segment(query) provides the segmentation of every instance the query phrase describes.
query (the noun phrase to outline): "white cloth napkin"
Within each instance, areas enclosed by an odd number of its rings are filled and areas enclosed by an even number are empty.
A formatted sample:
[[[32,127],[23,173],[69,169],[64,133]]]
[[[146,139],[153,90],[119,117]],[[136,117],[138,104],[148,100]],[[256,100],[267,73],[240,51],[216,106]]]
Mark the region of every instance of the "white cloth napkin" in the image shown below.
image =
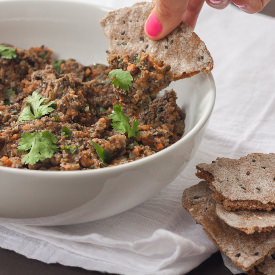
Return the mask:
[[[190,186],[198,182],[195,176],[195,164],[201,162],[209,162],[218,156],[237,157],[252,152],[275,152],[275,59],[274,55],[275,43],[275,19],[269,18],[262,15],[248,15],[233,7],[218,11],[205,6],[199,19],[196,31],[206,43],[215,61],[214,77],[217,85],[217,99],[216,106],[198,153],[187,169],[171,184],[158,195],[145,203],[125,213],[103,220],[79,225],[50,227],[35,227],[1,223],[0,228],[0,246],[15,251],[28,257],[49,263],[57,262],[65,265],[82,267],[86,269],[133,275],[138,274],[169,274],[173,275],[186,273],[202,262],[216,250],[203,231],[181,207],[181,198],[184,186]],[[133,1],[102,1],[94,0],[94,2],[117,8],[126,5],[130,5]]]

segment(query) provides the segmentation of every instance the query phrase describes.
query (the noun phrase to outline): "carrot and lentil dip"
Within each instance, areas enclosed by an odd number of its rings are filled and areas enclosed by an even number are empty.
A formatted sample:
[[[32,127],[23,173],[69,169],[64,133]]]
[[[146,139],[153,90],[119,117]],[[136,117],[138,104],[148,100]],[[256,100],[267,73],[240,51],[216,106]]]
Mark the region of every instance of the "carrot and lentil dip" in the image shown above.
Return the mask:
[[[169,146],[179,140],[183,136],[185,114],[176,103],[176,93],[172,90],[165,92],[163,96],[157,96],[160,90],[168,86],[171,81],[170,68],[144,54],[131,59],[127,56],[108,56],[109,66],[99,64],[95,65],[85,66],[72,59],[66,60],[53,60],[52,51],[44,46],[27,50],[18,49],[10,45],[3,45],[5,55],[0,53],[0,166],[25,169],[48,170],[71,170],[94,169],[127,163],[153,154]],[[132,80],[131,84],[127,90],[113,84],[113,79],[108,76],[113,69],[124,71],[128,73]],[[119,116],[128,125],[123,133],[119,124]],[[37,161],[26,157],[27,153],[38,154]],[[42,142],[45,137],[48,141],[34,149],[35,143]],[[14,49],[14,54],[9,56],[5,47]],[[117,109],[117,117],[112,116]],[[45,146],[51,142],[49,149]],[[42,158],[43,154],[47,157]]]

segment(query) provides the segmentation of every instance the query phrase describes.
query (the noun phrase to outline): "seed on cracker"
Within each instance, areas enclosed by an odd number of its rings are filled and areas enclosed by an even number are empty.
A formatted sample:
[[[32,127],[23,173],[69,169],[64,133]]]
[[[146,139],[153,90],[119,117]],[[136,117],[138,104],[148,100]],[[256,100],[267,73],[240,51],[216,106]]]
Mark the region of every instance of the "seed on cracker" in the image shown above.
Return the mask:
[[[274,275],[275,273],[275,254],[272,255],[266,258],[264,262],[259,264],[260,265],[255,266],[252,270],[248,271],[248,275]]]
[[[224,158],[219,158],[210,164],[201,164],[197,165],[197,176],[202,179],[206,180],[210,187],[214,192],[213,197],[218,203],[223,204],[224,208],[229,211],[242,210],[263,210],[270,211],[275,209],[275,154],[265,154],[255,153],[239,159],[239,160]]]
[[[144,31],[144,25],[152,9],[154,4],[146,2],[142,2],[129,7],[123,8],[109,13],[100,21],[105,34],[110,40],[110,47],[109,54],[120,56],[128,55],[132,57],[143,52],[160,61],[163,61],[166,65],[170,65],[173,74],[175,79],[185,78],[201,72],[210,72],[213,67],[213,61],[211,56],[205,45],[193,31],[189,26],[183,23],[165,38],[158,41],[149,40]]]
[[[264,258],[274,252],[275,246],[275,231],[267,232],[255,233],[251,235],[248,235],[236,229],[232,228],[219,219],[216,213],[216,202],[212,197],[212,193],[205,181],[198,184],[185,190],[183,196],[183,200],[182,202],[184,207],[193,217],[197,223],[201,224],[208,235],[221,251],[225,253],[228,258],[237,266],[246,271],[250,270],[255,266],[264,261]]]
[[[247,234],[252,234],[256,232],[260,232],[269,231],[275,229],[275,211],[259,211],[255,210],[251,211],[233,211],[235,212],[227,211],[221,204],[216,204],[216,213],[218,217],[231,227],[235,228],[244,232]]]

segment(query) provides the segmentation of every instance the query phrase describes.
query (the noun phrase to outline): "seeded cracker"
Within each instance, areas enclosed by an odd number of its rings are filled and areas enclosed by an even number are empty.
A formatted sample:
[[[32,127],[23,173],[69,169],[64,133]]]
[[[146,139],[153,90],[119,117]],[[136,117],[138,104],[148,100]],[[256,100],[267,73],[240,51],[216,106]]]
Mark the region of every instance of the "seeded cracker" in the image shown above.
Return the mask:
[[[257,266],[255,266],[252,270],[248,271],[248,275],[274,275],[275,273],[275,255],[271,255],[273,256],[266,257],[265,261]]]
[[[213,197],[218,203],[223,204],[224,208],[229,211],[242,210],[265,210],[270,211],[275,209],[275,154],[266,154],[254,153],[236,160],[225,158],[219,158],[211,164],[201,164],[197,165],[197,176],[202,179],[206,180],[210,187],[214,192]]]
[[[275,229],[275,211],[238,211],[230,212],[224,209],[222,205],[216,203],[216,213],[218,217],[231,227],[235,228],[244,232],[247,234],[252,234],[256,232],[270,231]]]
[[[199,184],[185,190],[183,196],[183,207],[193,216],[197,223],[201,224],[208,235],[221,251],[225,253],[228,258],[237,266],[246,271],[251,270],[256,265],[264,261],[265,256],[272,254],[275,250],[275,231],[271,232],[254,233],[253,235],[249,235],[230,227],[217,217],[215,209],[215,201],[211,198],[212,192],[204,181]]]
[[[205,45],[193,31],[189,26],[183,23],[165,38],[159,41],[151,41],[145,34],[144,29],[144,25],[153,7],[152,3],[142,2],[144,3],[138,3],[130,7],[123,8],[109,13],[101,20],[101,24],[104,30],[105,35],[110,39],[110,55],[115,55],[122,56],[126,55],[133,56],[142,52],[149,54],[150,56],[171,66],[171,71],[174,75],[174,79],[178,79],[188,77],[201,72],[209,73],[213,67],[213,61],[211,56]]]

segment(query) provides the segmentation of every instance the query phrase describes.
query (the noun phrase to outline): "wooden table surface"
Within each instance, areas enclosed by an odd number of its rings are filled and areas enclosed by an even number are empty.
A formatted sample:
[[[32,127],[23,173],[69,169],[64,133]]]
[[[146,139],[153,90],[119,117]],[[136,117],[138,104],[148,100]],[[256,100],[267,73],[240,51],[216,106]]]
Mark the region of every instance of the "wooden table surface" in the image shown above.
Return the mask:
[[[0,248],[0,275],[61,275],[102,275],[102,273],[97,272],[93,271],[89,271],[79,268],[62,266],[58,264],[47,264],[34,260],[29,259],[12,251],[6,250]],[[187,275],[230,275],[232,274],[224,265],[220,253],[216,253],[198,267],[189,273]],[[275,1],[271,1],[267,6],[262,13],[266,14],[266,15],[275,17]]]

